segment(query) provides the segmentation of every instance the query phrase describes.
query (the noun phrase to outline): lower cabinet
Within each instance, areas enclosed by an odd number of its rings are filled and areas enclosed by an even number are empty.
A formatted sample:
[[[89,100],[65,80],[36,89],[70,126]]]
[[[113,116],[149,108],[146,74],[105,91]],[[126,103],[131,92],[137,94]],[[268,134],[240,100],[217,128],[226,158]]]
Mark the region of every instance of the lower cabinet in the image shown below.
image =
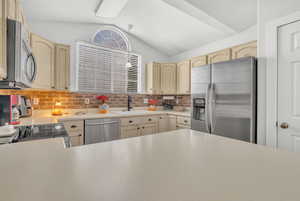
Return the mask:
[[[170,131],[169,130],[169,119],[168,115],[163,115],[159,117],[158,126],[158,131],[159,133],[164,132]]]
[[[177,117],[174,115],[169,115],[168,121],[169,123],[169,129],[168,127],[169,131],[171,131],[178,129],[177,128]]]
[[[83,134],[78,134],[75,136],[69,136],[70,138],[70,143],[71,147],[83,145],[84,143]]]
[[[140,131],[139,130],[140,128],[136,125],[131,125],[129,126],[123,126],[121,129],[121,138],[123,138],[136,137],[140,135]]]
[[[140,134],[141,136],[145,135],[149,135],[157,133],[157,125],[156,123],[154,124],[147,124],[141,125]]]
[[[63,122],[65,128],[70,138],[70,141],[71,147],[83,145],[84,143],[84,122],[83,120],[79,120],[77,121],[69,121]]]

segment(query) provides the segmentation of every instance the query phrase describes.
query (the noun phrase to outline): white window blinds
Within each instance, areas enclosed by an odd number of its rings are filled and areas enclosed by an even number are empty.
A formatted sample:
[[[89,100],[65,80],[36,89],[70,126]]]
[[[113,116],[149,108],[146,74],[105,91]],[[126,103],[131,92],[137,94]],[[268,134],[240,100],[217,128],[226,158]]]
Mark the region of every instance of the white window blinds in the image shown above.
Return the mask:
[[[77,91],[87,92],[106,93],[138,93],[139,81],[140,56],[134,54],[130,54],[130,60],[132,64],[132,67],[128,69],[125,67],[128,59],[128,55],[127,52],[113,50],[101,47],[87,43],[83,42],[77,42],[77,84]]]

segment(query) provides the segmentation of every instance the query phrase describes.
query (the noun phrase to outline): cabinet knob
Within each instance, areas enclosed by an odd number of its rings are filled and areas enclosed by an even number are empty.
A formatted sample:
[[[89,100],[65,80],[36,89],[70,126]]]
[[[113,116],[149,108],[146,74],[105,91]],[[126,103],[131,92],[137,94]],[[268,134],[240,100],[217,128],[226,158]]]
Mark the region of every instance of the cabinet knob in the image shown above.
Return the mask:
[[[131,120],[129,120],[129,123],[133,123],[133,121]]]
[[[72,125],[71,128],[77,128],[77,126],[76,125]]]
[[[142,127],[142,129],[145,129],[145,127]]]
[[[151,117],[150,119],[149,117],[148,121],[152,121]]]
[[[139,126],[137,129],[138,130],[140,130]]]
[[[184,123],[188,123],[188,121],[186,120],[184,120]]]
[[[285,122],[283,123],[279,126],[283,129],[288,129],[289,128],[289,124]]]
[[[83,134],[79,134],[78,137],[81,137],[82,135]]]

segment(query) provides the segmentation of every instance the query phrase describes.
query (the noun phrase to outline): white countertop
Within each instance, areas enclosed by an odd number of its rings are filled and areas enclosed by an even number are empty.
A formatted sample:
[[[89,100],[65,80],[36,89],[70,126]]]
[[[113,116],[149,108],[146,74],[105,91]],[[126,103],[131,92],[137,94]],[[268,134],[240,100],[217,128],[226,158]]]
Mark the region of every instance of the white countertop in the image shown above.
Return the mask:
[[[156,111],[138,110],[130,112],[112,111],[106,114],[101,114],[97,113],[97,110],[90,110],[90,111],[83,115],[76,115],[73,113],[67,114],[62,116],[58,116],[56,117],[51,115],[51,111],[47,111],[43,113],[38,114],[31,117],[26,118],[22,118],[20,119],[21,123],[16,126],[38,125],[43,124],[51,124],[60,122],[65,121],[81,120],[88,119],[109,118],[116,118],[135,117],[139,116],[156,115],[161,115],[166,114],[179,116],[190,117],[190,112],[186,112],[166,111]]]
[[[28,142],[28,149],[17,150],[13,145],[0,146],[0,200],[7,201],[103,201],[251,201],[299,201],[300,171],[300,158],[298,154],[275,150],[260,146],[216,136],[201,133],[189,130],[179,130],[173,132],[127,139],[67,149],[51,149],[47,147],[32,146]]]

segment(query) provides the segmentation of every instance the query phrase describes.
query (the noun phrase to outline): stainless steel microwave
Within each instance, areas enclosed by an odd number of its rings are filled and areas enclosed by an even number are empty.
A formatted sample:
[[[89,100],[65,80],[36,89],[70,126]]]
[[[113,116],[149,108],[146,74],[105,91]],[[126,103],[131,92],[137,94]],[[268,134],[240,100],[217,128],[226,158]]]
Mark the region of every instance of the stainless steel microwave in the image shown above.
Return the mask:
[[[13,20],[7,19],[7,78],[0,81],[0,88],[4,89],[25,88],[30,88],[32,84],[36,77],[37,69],[35,58],[30,48],[28,38],[28,34],[23,26],[20,22]]]

